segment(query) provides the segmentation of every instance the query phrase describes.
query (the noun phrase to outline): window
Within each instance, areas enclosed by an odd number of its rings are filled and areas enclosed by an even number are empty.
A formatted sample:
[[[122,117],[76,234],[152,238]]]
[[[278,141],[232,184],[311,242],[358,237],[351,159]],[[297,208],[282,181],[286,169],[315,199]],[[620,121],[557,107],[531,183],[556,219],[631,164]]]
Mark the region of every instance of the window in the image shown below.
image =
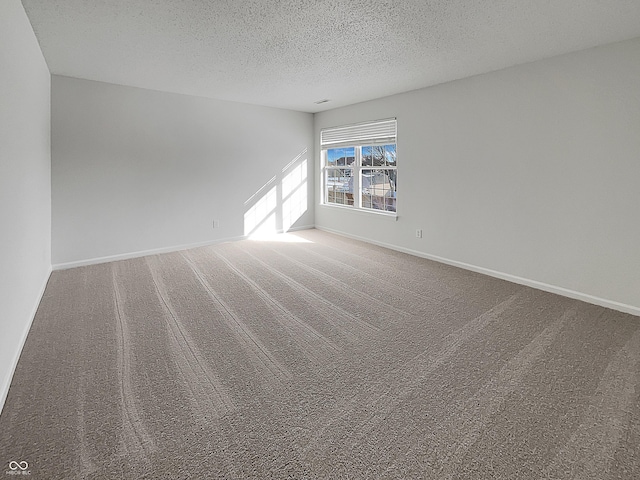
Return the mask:
[[[322,178],[323,203],[329,205],[341,205],[359,209],[396,212],[397,188],[396,133],[396,119],[390,119],[367,123],[326,129],[321,131]]]

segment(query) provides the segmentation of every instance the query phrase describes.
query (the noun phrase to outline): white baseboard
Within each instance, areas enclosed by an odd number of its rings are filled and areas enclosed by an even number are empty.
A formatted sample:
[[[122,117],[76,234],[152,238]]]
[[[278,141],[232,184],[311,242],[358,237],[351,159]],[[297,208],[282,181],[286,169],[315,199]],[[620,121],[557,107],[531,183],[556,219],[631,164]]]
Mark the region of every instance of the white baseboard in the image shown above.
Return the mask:
[[[229,237],[201,242],[159,248],[100,257],[64,263],[54,264],[52,270],[63,270],[78,267],[104,263],[159,254],[168,253],[194,248],[235,241],[247,239],[247,235]],[[289,232],[315,228],[312,224],[311,226],[304,226],[294,227],[287,230]],[[284,233],[282,230],[275,233]]]
[[[18,343],[18,347],[15,353],[14,358],[10,367],[10,373],[5,383],[0,388],[0,412],[2,412],[16,368],[34,319],[43,296],[53,268],[50,266],[43,282],[40,288],[39,293],[31,310],[29,319],[22,333]]]
[[[98,264],[141,257],[158,254],[167,253],[221,243],[239,240],[246,238],[243,235],[236,237],[225,237],[225,238],[200,242],[145,250],[94,258],[64,263],[54,264],[52,270],[63,270],[78,267]]]
[[[552,293],[630,314],[640,316],[640,307],[630,305],[598,297],[553,285],[477,266],[457,261],[407,248],[373,240],[368,238],[350,234],[336,230],[316,225],[316,229],[325,231],[357,240],[427,259],[487,275]]]

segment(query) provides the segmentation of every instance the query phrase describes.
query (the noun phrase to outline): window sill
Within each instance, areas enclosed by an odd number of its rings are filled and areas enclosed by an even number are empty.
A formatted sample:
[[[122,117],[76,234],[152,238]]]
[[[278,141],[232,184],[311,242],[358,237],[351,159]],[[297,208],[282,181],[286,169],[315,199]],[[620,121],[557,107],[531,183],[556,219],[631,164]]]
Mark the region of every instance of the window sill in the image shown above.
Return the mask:
[[[359,208],[351,206],[347,206],[338,204],[334,204],[320,203],[319,206],[324,207],[331,209],[335,209],[339,210],[346,211],[358,214],[379,216],[380,217],[385,217],[396,220],[399,218],[397,212],[393,212],[378,210]]]

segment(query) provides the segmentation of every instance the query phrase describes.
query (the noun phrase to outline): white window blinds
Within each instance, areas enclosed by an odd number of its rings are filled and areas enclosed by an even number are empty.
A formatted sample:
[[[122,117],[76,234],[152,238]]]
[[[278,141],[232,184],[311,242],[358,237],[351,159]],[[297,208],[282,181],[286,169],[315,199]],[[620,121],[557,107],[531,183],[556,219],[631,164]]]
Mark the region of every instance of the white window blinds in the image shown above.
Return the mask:
[[[396,143],[397,129],[396,118],[358,124],[337,127],[333,127],[321,130],[321,149],[328,149],[343,146],[357,146],[370,145],[391,144]]]

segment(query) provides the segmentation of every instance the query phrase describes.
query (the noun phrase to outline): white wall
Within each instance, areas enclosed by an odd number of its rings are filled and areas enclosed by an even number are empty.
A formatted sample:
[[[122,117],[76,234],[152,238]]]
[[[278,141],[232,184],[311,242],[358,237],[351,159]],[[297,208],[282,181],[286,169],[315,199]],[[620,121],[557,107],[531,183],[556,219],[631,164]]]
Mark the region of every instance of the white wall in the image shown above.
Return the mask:
[[[316,150],[320,128],[395,116],[398,120],[398,221],[371,214],[360,214],[333,207],[316,206],[316,226],[399,248],[490,270],[495,274],[542,287],[627,311],[640,313],[640,39],[634,39],[365,103],[316,114],[315,123]],[[418,227],[424,230],[423,239],[414,238]]]
[[[51,214],[50,161],[50,75],[31,26],[19,0],[3,0],[0,4],[0,410],[3,405],[20,352],[51,269],[50,240]]]
[[[53,216],[52,245],[54,264],[77,264],[110,257],[240,237],[245,235],[244,217],[246,212],[261,215],[274,208],[261,198],[276,186],[276,227],[283,228],[282,207],[287,200],[280,194],[283,177],[303,163],[306,170],[304,177],[311,181],[313,170],[312,115],[284,110],[133,88],[53,75],[52,80],[52,182]],[[311,192],[302,209],[305,213],[293,226],[313,226],[313,200]],[[273,183],[252,198],[273,177]],[[212,228],[213,219],[220,222],[219,228]]]

